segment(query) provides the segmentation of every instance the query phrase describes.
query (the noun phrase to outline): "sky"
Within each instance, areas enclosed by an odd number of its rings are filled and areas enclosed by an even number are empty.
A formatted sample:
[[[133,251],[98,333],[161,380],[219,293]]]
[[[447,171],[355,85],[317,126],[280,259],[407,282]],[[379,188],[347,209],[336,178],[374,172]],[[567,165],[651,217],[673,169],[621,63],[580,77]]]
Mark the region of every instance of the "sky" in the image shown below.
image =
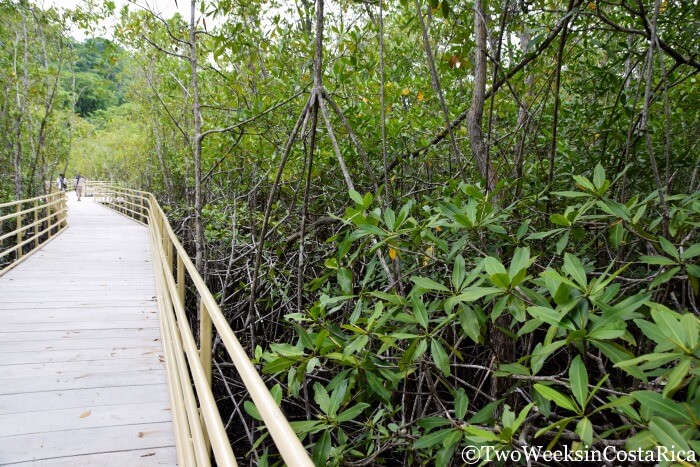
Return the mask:
[[[119,12],[124,5],[129,5],[130,9],[135,10],[142,7],[159,14],[164,18],[171,18],[177,11],[185,18],[189,19],[190,13],[190,0],[112,0],[116,7],[115,11]],[[47,7],[54,6],[58,8],[66,8],[71,9],[82,3],[84,0],[37,0],[37,4]],[[85,32],[75,27],[71,29],[71,34],[76,40],[83,41],[86,37]],[[103,0],[95,0],[100,2]],[[102,26],[109,26],[107,24]]]

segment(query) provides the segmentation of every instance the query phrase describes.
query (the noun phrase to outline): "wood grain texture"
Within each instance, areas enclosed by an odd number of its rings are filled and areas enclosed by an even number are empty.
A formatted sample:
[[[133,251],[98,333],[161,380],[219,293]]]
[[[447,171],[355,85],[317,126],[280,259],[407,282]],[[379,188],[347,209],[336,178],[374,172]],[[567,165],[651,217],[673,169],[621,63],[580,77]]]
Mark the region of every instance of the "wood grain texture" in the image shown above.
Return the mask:
[[[141,466],[177,464],[157,308],[155,284],[147,228],[83,198],[79,204],[72,193],[69,197],[69,229],[0,279],[0,465],[22,465]]]

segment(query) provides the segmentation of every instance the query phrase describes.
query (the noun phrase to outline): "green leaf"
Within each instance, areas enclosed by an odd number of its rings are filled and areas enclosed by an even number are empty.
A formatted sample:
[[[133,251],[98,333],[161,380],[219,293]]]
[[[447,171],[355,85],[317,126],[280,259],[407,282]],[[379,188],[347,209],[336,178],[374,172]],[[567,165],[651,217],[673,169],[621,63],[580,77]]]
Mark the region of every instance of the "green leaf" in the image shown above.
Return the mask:
[[[577,184],[584,188],[590,192],[594,193],[597,191],[596,190],[593,184],[586,178],[582,176],[578,175],[573,175],[573,177]]]
[[[681,325],[685,332],[685,341],[689,349],[695,349],[698,343],[699,333],[698,327],[700,326],[700,323],[695,315],[691,313],[687,313],[682,315],[680,321]]]
[[[680,360],[680,362],[671,372],[668,376],[666,385],[662,393],[663,397],[667,397],[680,387],[684,380],[690,370],[691,365],[691,361],[688,357]]]
[[[287,369],[296,363],[296,361],[285,357],[281,357],[277,359],[265,364],[263,368],[263,372],[269,374],[274,374],[278,373]]]
[[[320,427],[321,428],[325,427],[322,421],[314,420],[303,420],[299,421],[291,421],[290,425],[294,431],[297,435],[301,435],[309,433],[314,433],[320,431]]]
[[[361,335],[356,338],[349,344],[345,346],[343,350],[343,354],[347,356],[347,355],[351,355],[364,349],[369,341],[369,335]]]
[[[464,280],[466,272],[465,261],[462,255],[458,254],[455,258],[453,266],[452,277],[452,284],[455,291],[459,291]]]
[[[482,264],[488,275],[491,276],[497,274],[506,274],[506,270],[500,260],[491,256],[487,256],[482,260]]]
[[[369,386],[370,390],[382,400],[386,404],[390,404],[391,395],[384,385],[382,381],[376,374],[371,371],[366,371],[365,373]]]
[[[338,270],[336,275],[338,283],[343,293],[347,295],[351,295],[353,290],[353,284],[352,286],[353,279],[352,272],[347,268],[343,267]]]
[[[489,423],[493,419],[493,415],[496,409],[500,406],[501,400],[497,400],[486,405],[481,409],[472,417],[467,421],[472,425]]]
[[[605,172],[603,167],[599,164],[597,164],[594,170],[593,183],[597,189],[599,189],[604,186],[605,178]]]
[[[428,329],[428,319],[427,310],[425,305],[421,299],[416,296],[413,296],[412,300],[414,316],[415,316],[416,320],[424,329]]]
[[[417,276],[413,276],[409,279],[418,287],[425,290],[432,291],[449,292],[449,289],[443,285],[429,278]]]
[[[571,222],[564,216],[560,214],[553,214],[551,215],[550,216],[550,222],[551,222],[556,225],[561,226],[567,227],[571,225]]]
[[[650,290],[655,288],[660,285],[665,283],[671,279],[679,272],[681,268],[680,266],[676,266],[660,274],[653,280],[649,286]]]
[[[700,255],[700,243],[696,243],[689,247],[680,255],[681,259],[686,260],[690,259],[699,255]]]
[[[582,361],[580,356],[576,356],[572,362],[569,370],[569,374],[572,393],[578,402],[581,408],[585,409],[586,403],[588,396],[588,375],[585,366]]]
[[[578,413],[579,411],[574,402],[567,396],[548,386],[539,383],[535,383],[534,387],[544,398],[553,402],[558,406],[564,409],[574,412]]]
[[[276,353],[280,354],[281,356],[288,357],[302,357],[305,355],[303,349],[298,348],[289,344],[283,343],[278,344],[276,343],[270,345],[271,350]]]
[[[246,400],[244,403],[244,408],[247,414],[259,421],[262,421],[263,419],[254,403],[252,401]]]
[[[668,419],[682,422],[692,424],[693,420],[688,410],[682,405],[672,400],[664,398],[661,394],[653,391],[635,391],[630,394],[644,407],[646,407]]]
[[[330,269],[338,269],[338,260],[335,258],[327,258],[324,263],[325,267],[329,268]]]
[[[362,402],[356,404],[350,408],[347,409],[338,415],[335,420],[340,423],[349,421],[354,419],[362,413],[366,408],[371,405],[367,403]]]
[[[697,278],[700,278],[700,266],[693,264],[687,264],[686,267],[688,274]]]
[[[312,458],[314,465],[326,465],[326,462],[330,456],[331,446],[331,438],[329,430],[325,430],[318,440],[315,442],[312,454]]]
[[[517,248],[514,253],[509,269],[510,282],[515,285],[520,282],[525,275],[525,272],[530,263],[530,249],[526,247],[524,248]],[[516,277],[520,279],[516,283],[515,279]]]
[[[448,428],[429,433],[425,435],[420,438],[414,443],[413,448],[417,450],[424,449],[431,447],[437,444],[442,442],[454,429],[452,428]]]
[[[449,9],[449,4],[446,0],[442,0],[441,5],[441,9],[443,17],[443,18],[447,19],[449,17],[450,7]]]
[[[530,376],[530,372],[527,367],[519,363],[511,363],[509,364],[503,364],[499,365],[496,374],[498,376],[519,375]]]
[[[418,427],[419,426],[427,431],[431,431],[435,428],[446,426],[451,426],[452,422],[449,419],[441,417],[426,417],[417,420]]]
[[[449,298],[446,301],[446,305],[448,309],[452,309],[456,304],[472,302],[488,295],[503,293],[502,289],[493,287],[469,287],[459,294]]]
[[[672,312],[663,310],[664,309],[658,307],[651,310],[651,314],[659,329],[664,335],[675,343],[678,347],[685,347],[685,332],[680,322],[673,316]]]
[[[358,192],[354,190],[350,190],[349,193],[350,197],[357,205],[362,206],[364,205],[363,197]]]
[[[593,438],[593,429],[592,424],[587,417],[583,417],[578,423],[576,428],[576,432],[579,436],[584,446],[587,448],[592,446]]]
[[[676,264],[676,262],[670,259],[663,256],[657,256],[659,255],[651,256],[643,255],[639,257],[640,261],[641,261],[647,264],[665,266],[672,266]]]
[[[395,220],[395,215],[394,211],[390,208],[387,208],[384,213],[384,221],[388,231],[392,231],[394,230]]]
[[[640,329],[646,337],[652,340],[658,344],[664,344],[667,340],[666,336],[661,332],[658,325],[643,319],[635,319],[634,322]]]
[[[555,326],[559,326],[562,317],[560,313],[551,308],[538,306],[531,306],[526,308],[530,315],[548,324]]]
[[[564,260],[563,271],[571,277],[585,290],[587,287],[587,280],[585,271],[581,262],[577,257],[566,252]]]
[[[551,192],[551,195],[564,197],[569,198],[573,198],[590,197],[590,195],[586,193],[571,191],[559,191],[555,192]]]
[[[673,257],[678,261],[680,261],[680,256],[678,251],[676,247],[669,241],[663,237],[659,237],[658,240],[661,247],[668,255]]]
[[[481,323],[475,311],[468,307],[464,306],[458,311],[460,324],[466,335],[472,339],[475,343],[479,343],[481,335]]]
[[[367,234],[371,234],[376,235],[381,238],[383,238],[387,236],[387,232],[385,231],[381,228],[377,226],[370,224],[360,224],[359,229],[363,232]]]
[[[556,246],[556,251],[557,255],[561,255],[561,254],[564,250],[568,244],[569,239],[570,235],[570,231],[566,231],[560,238],[557,242],[555,246]]]
[[[431,347],[430,349],[432,358],[437,367],[440,369],[445,376],[449,376],[451,372],[449,358],[443,346],[436,338],[431,341]]]
[[[687,452],[691,451],[686,439],[683,437],[674,425],[663,417],[654,416],[651,420],[649,427],[656,438],[659,442],[670,450],[674,452],[682,451]]]
[[[315,382],[313,387],[314,393],[314,400],[322,411],[327,414],[329,414],[331,403],[330,397],[325,387],[319,383]]]
[[[473,425],[469,425],[465,427],[465,431],[470,435],[468,439],[478,440],[478,442],[491,441],[498,442],[502,441],[499,436],[492,432],[488,430]]]
[[[467,411],[468,405],[468,397],[464,389],[460,387],[456,392],[454,406],[455,404],[455,417],[459,420],[464,420]]]
[[[533,352],[531,356],[531,367],[533,375],[537,374],[548,357],[554,352],[566,344],[566,340],[563,339],[544,346],[538,343]]]
[[[509,277],[507,273],[498,273],[490,276],[489,279],[495,286],[503,288],[508,288],[510,284]]]
[[[622,223],[619,222],[612,225],[609,230],[609,239],[614,249],[618,249],[621,244],[623,239],[624,229]]]

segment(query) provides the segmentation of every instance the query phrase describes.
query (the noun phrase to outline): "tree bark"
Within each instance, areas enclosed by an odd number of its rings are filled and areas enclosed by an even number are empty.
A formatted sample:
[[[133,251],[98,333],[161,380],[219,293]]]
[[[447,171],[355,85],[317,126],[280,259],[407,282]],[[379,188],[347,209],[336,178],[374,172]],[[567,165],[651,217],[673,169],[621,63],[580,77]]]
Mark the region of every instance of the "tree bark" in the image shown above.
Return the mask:
[[[201,189],[202,170],[201,166],[202,148],[202,123],[197,70],[196,37],[195,11],[196,0],[191,0],[190,9],[189,50],[189,57],[191,73],[191,81],[193,105],[194,133],[194,145],[193,149],[194,163],[194,179],[195,177],[194,196],[195,248],[195,266],[202,276],[206,279],[206,275],[204,257],[204,239],[202,217],[202,211],[203,203]]]
[[[474,60],[474,87],[471,106],[467,118],[468,133],[473,157],[482,177],[486,180],[486,190],[491,191],[495,188],[498,179],[493,166],[488,157],[486,144],[482,128],[483,115],[486,96],[487,62],[487,41],[485,19],[485,9],[483,0],[476,0],[474,7],[474,24],[475,28],[474,37],[476,46]],[[448,123],[448,128],[452,127]]]

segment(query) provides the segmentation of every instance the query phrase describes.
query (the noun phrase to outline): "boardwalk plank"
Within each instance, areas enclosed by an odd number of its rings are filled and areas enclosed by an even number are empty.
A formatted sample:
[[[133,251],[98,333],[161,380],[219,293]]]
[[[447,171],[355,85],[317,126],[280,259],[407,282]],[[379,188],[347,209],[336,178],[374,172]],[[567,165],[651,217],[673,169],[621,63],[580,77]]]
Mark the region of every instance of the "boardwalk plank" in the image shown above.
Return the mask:
[[[56,458],[45,460],[29,461],[21,463],[3,464],[11,466],[22,466],[29,465],[39,467],[74,467],[78,465],[81,467],[141,467],[159,465],[176,465],[177,462],[174,450],[171,446],[166,448],[154,448],[142,450],[136,450],[120,452],[113,452],[102,454],[94,454]]]
[[[16,364],[29,365],[38,363],[57,362],[88,362],[98,360],[111,360],[117,358],[130,358],[156,354],[157,355],[162,355],[162,350],[160,346],[148,346],[138,347],[134,346],[109,349],[104,348],[76,350],[47,350],[40,352],[7,352],[2,354],[2,365],[18,365]]]
[[[119,451],[137,450],[173,446],[171,424],[167,422],[146,424],[105,427],[20,435],[0,438],[0,463],[7,464],[37,460],[48,460],[62,457],[97,454]],[[74,459],[74,465],[83,465],[80,459]]]
[[[16,413],[12,414],[0,415],[0,444],[3,437],[38,433],[44,433],[56,431],[66,431],[76,429],[98,428],[112,426],[141,424],[146,423],[167,422],[171,419],[169,401],[160,401],[160,402],[120,404],[101,406],[93,406],[89,404],[67,409],[46,410],[35,414],[30,418],[23,414]],[[35,419],[41,422],[37,423]]]
[[[154,277],[147,228],[85,199],[78,204],[72,194],[69,203],[69,228],[33,255],[0,278],[0,457],[0,465],[91,466],[131,466],[176,465],[174,442],[166,374],[164,366]]]
[[[141,385],[114,387],[100,387],[59,391],[36,392],[7,395],[0,397],[0,415],[17,413],[24,414],[53,410],[79,408],[87,406],[92,407],[123,404],[135,401],[139,401],[143,403],[156,402],[169,402],[167,391],[163,391],[163,384],[145,384]]]

